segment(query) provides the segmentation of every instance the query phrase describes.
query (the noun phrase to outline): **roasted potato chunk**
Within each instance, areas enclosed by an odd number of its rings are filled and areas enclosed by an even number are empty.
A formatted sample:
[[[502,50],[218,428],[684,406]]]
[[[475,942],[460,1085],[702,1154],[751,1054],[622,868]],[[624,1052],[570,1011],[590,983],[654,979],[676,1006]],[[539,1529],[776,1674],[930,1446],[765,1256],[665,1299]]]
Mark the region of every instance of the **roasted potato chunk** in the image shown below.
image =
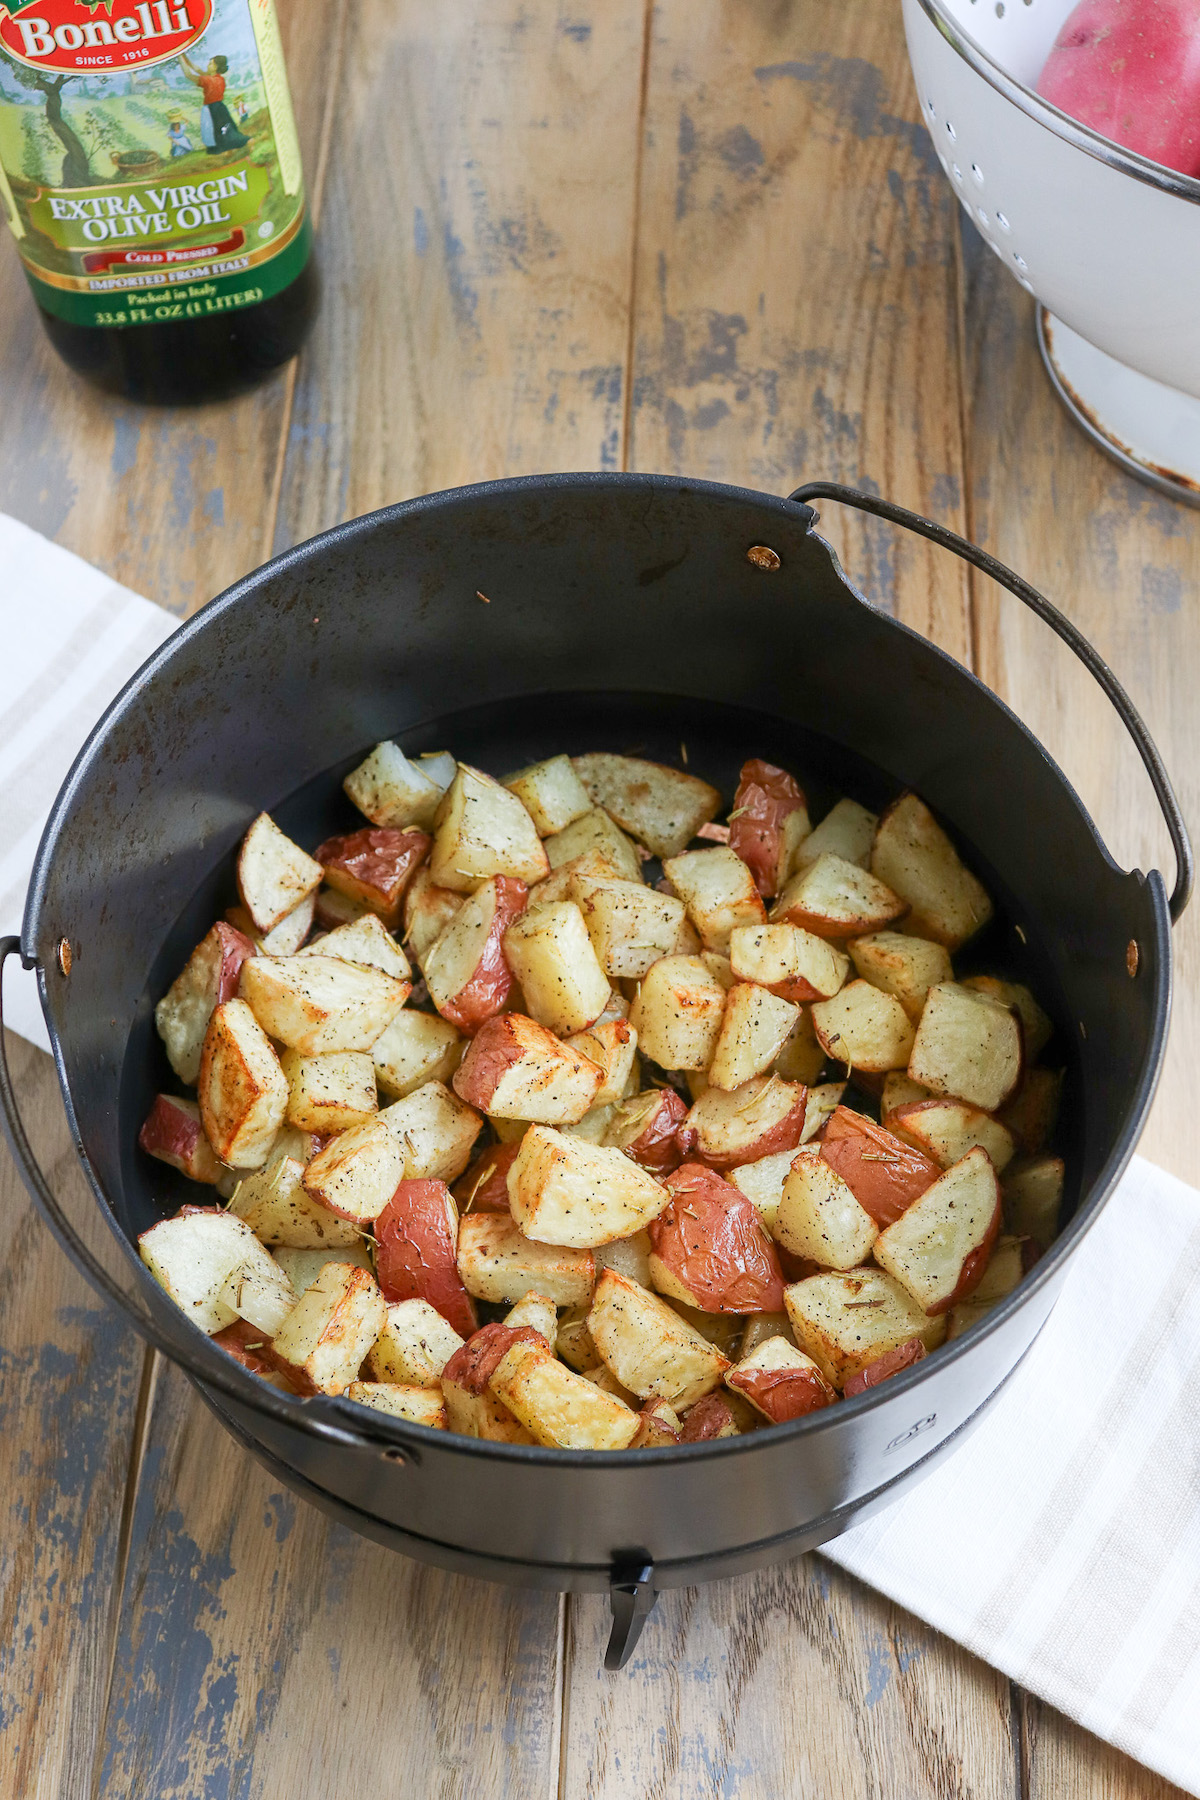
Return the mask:
[[[287,837],[265,811],[256,818],[243,840],[237,863],[237,881],[240,897],[257,930],[267,932],[277,925],[310,894],[315,893],[323,878],[322,865]]]
[[[345,1218],[365,1223],[376,1219],[388,1203],[405,1172],[405,1151],[379,1118],[336,1135],[305,1168],[302,1179],[305,1190],[316,1202]]]
[[[984,887],[960,860],[954,845],[923,802],[909,792],[896,801],[881,818],[871,853],[871,872],[908,903],[907,927],[916,935],[939,942],[952,951],[960,947],[991,918],[993,907]]]
[[[829,1120],[820,1149],[821,1159],[844,1181],[859,1203],[881,1229],[891,1224],[939,1178],[939,1165],[927,1154],[903,1142],[890,1131],[849,1108],[839,1105]]]
[[[731,934],[730,957],[732,972],[736,980],[756,983],[782,998],[799,1004],[830,998],[842,988],[851,963],[849,957],[834,945],[800,927],[785,923],[736,927]]]
[[[738,1189],[701,1164],[686,1163],[666,1179],[671,1202],[648,1226],[651,1248],[649,1271],[654,1288],[665,1296],[706,1312],[743,1314],[753,1311],[773,1311],[782,1308],[783,1282],[775,1250],[752,1202]]]
[[[591,859],[599,858],[608,874],[636,882],[642,881],[640,861],[634,846],[604,809],[594,808],[560,832],[545,840],[544,848],[551,868],[556,874],[567,865],[574,865],[571,875],[564,879],[563,892],[554,894],[553,898],[567,898],[571,879],[583,865],[582,859],[587,858],[591,867],[597,866]],[[549,893],[539,896],[539,903],[551,897]]]
[[[362,1235],[356,1222],[334,1213],[306,1190],[303,1184],[305,1165],[287,1155],[273,1153],[265,1166],[239,1182],[229,1203],[229,1212],[244,1221],[264,1245],[306,1249],[343,1248],[358,1244]]]
[[[369,1051],[405,1003],[411,986],[374,969],[317,954],[284,958],[255,957],[242,964],[239,992],[265,1033],[307,1056],[337,1051]]]
[[[1005,1126],[986,1112],[963,1101],[951,1101],[934,1098],[899,1107],[889,1115],[889,1127],[895,1134],[933,1158],[942,1169],[949,1168],[977,1145],[986,1151],[998,1173],[1003,1171],[1013,1157],[1015,1147],[1012,1136]]]
[[[287,1122],[307,1132],[336,1133],[366,1122],[379,1110],[374,1065],[371,1055],[363,1052],[337,1052],[308,1057],[289,1049],[280,1060],[289,1088]]]
[[[513,987],[513,975],[503,947],[507,930],[525,910],[528,892],[523,882],[504,876],[484,880],[459,908],[439,938],[425,954],[423,970],[429,994],[439,1013],[459,1030],[470,1035],[507,1006]]]
[[[913,1023],[918,1022],[930,988],[940,983],[953,981],[953,974],[949,954],[942,945],[904,933],[884,931],[851,941],[849,951],[859,976],[899,1001]]]
[[[799,1018],[798,1006],[751,982],[737,982],[729,990],[720,1032],[708,1071],[711,1086],[732,1092],[771,1068]]]
[[[663,863],[664,874],[682,900],[705,949],[727,955],[734,927],[761,924],[766,920],[765,908],[750,869],[728,846],[719,846],[671,857]]]
[[[683,1153],[678,1141],[678,1131],[687,1116],[688,1106],[674,1089],[662,1088],[638,1094],[616,1106],[607,1126],[603,1140],[606,1145],[620,1150],[642,1167],[657,1175],[668,1173],[681,1162]]]
[[[978,992],[950,982],[930,989],[908,1060],[908,1074],[936,1094],[961,1099],[990,1112],[996,1111],[1017,1090],[1022,1070],[1021,1028],[1016,1012]]]
[[[942,1175],[875,1241],[874,1259],[900,1282],[929,1315],[941,1314],[970,1295],[981,1279],[997,1237],[1001,1219],[1000,1191],[995,1170],[986,1152],[977,1146]]]
[[[662,1397],[677,1409],[690,1406],[720,1383],[731,1362],[659,1297],[610,1268],[605,1269],[598,1280],[588,1317],[588,1329],[604,1362],[626,1389],[643,1399]]]
[[[332,838],[319,845],[316,858],[323,865],[326,884],[375,913],[390,932],[401,924],[405,894],[418,868],[425,862],[432,843],[427,833],[368,827],[350,834]]]
[[[317,944],[297,951],[301,955],[317,954],[376,969],[398,980],[411,983],[412,969],[401,947],[375,912],[365,912],[357,918],[327,931]]]
[[[850,1188],[820,1156],[798,1156],[785,1179],[772,1232],[784,1249],[825,1269],[850,1270],[865,1262],[880,1232],[873,1218],[859,1203]]]
[[[442,1394],[424,1386],[360,1380],[351,1382],[344,1392],[344,1398],[427,1428],[448,1430],[448,1418]]]
[[[429,1081],[377,1115],[405,1150],[404,1178],[454,1181],[467,1167],[473,1145],[483,1126],[482,1118],[440,1082]]]
[[[627,1448],[638,1431],[639,1415],[623,1402],[559,1362],[545,1343],[523,1338],[509,1345],[490,1379],[491,1391],[531,1433],[537,1442],[550,1447],[599,1450]]]
[[[377,1276],[385,1299],[390,1303],[419,1299],[428,1302],[464,1339],[474,1331],[477,1321],[474,1307],[458,1268],[459,1219],[455,1204],[444,1182],[437,1179],[401,1180],[375,1224]]]
[[[630,1012],[630,1022],[637,1031],[641,1052],[668,1070],[700,1070],[708,1068],[718,1039],[726,1001],[726,990],[698,956],[667,956],[654,963],[643,980]]]
[[[815,1362],[781,1335],[773,1335],[743,1357],[725,1376],[726,1386],[743,1397],[771,1423],[784,1423],[824,1407],[836,1400],[836,1393]]]
[[[304,1372],[315,1388],[329,1394],[340,1394],[357,1378],[358,1370],[386,1324],[386,1305],[374,1278],[365,1270],[346,1263],[328,1263],[301,1297],[275,1337],[273,1350],[283,1361]]]
[[[155,1025],[175,1074],[190,1087],[197,1084],[205,1035],[215,1007],[237,997],[242,964],[256,953],[250,936],[221,921],[210,930],[188,959],[185,967],[155,1009]]]
[[[677,855],[721,806],[719,791],[695,777],[644,759],[601,753],[572,757],[574,767],[594,806],[603,808],[617,823],[661,859]]]
[[[540,836],[544,838],[560,832],[590,810],[592,804],[568,756],[559,755],[507,776],[503,785],[515,794],[526,808]]]
[[[512,1217],[492,1212],[463,1216],[458,1233],[458,1268],[467,1291],[479,1300],[512,1305],[531,1292],[537,1292],[564,1306],[584,1305],[590,1299],[595,1277],[595,1265],[590,1250],[534,1242],[524,1236]]]
[[[550,866],[532,819],[519,797],[480,771],[461,763],[437,811],[429,867],[431,879],[437,886],[465,893],[492,877],[503,876],[531,885],[546,876]]]
[[[343,781],[344,790],[356,807],[375,825],[386,828],[430,827],[455,767],[453,758],[423,758],[411,762],[393,741],[384,741],[377,745],[366,759]]]
[[[908,1065],[914,1042],[914,1028],[901,1002],[861,978],[848,984],[834,998],[813,1004],[812,1017],[816,1037],[830,1059],[862,1072],[878,1075]]]
[[[644,1228],[669,1203],[670,1195],[658,1181],[617,1149],[588,1143],[538,1124],[528,1130],[507,1175],[512,1216],[523,1233],[536,1241],[589,1249]]]
[[[487,1022],[475,1035],[452,1081],[458,1096],[494,1117],[521,1119],[559,1125],[577,1122],[596,1102],[605,1072],[584,1054],[559,1040],[550,1030],[519,1013],[507,1013]]]
[[[709,1087],[693,1105],[678,1136],[685,1154],[694,1154],[710,1166],[723,1171],[786,1149],[798,1149],[805,1127],[806,1089],[782,1081],[775,1075],[757,1077],[731,1093]]]
[[[600,965],[608,977],[634,979],[644,976],[656,960],[673,952],[686,913],[682,900],[633,881],[595,876],[577,866],[571,881],[570,897],[578,904]]]
[[[465,1042],[455,1027],[443,1018],[407,1009],[400,1011],[372,1047],[371,1055],[378,1088],[390,1099],[401,1099],[431,1081],[449,1083],[459,1064]]]
[[[596,956],[581,911],[573,902],[567,901],[530,908],[510,924],[503,936],[503,954],[521,987],[527,1012],[550,1031],[565,1037],[585,1029],[598,1019],[609,998],[610,984]]]
[[[869,867],[870,854],[879,817],[855,801],[845,798],[838,801],[830,811],[799,845],[792,859],[792,873],[816,862],[825,853],[834,853],[842,859],[863,868]]]
[[[729,847],[749,868],[760,894],[769,897],[778,893],[790,875],[798,849],[811,830],[804,795],[794,778],[781,768],[756,758],[744,763],[729,820]]]
[[[797,1345],[810,1357],[834,1387],[841,1389],[849,1378],[889,1351],[918,1337],[928,1350],[945,1341],[946,1319],[928,1316],[898,1281],[882,1270],[865,1267],[846,1274],[826,1273],[809,1277],[785,1289],[785,1303]]]
[[[204,1133],[198,1103],[172,1096],[159,1094],[139,1133],[138,1142],[141,1149],[199,1183],[215,1186],[223,1171]]]
[[[249,1006],[235,998],[215,1008],[205,1037],[199,1074],[199,1108],[205,1135],[219,1159],[236,1168],[256,1168],[265,1163],[276,1133],[284,1120],[288,1099],[288,1084],[268,1038]]]
[[[786,885],[770,914],[772,922],[787,921],[824,938],[836,940],[852,939],[881,930],[906,912],[906,902],[874,875],[833,852],[828,852],[803,868]]]

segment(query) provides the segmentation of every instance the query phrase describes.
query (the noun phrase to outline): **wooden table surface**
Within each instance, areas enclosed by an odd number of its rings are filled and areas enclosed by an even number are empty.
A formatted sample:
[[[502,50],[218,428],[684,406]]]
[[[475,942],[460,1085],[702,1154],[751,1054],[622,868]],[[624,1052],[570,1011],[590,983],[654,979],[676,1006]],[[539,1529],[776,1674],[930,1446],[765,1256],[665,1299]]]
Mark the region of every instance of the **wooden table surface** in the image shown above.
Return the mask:
[[[818,475],[861,484],[969,533],[1058,599],[1117,669],[1151,723],[1192,818],[1200,817],[1195,606],[1200,519],[1123,476],[1075,431],[1055,401],[1034,350],[1032,304],[963,222],[919,121],[896,0],[291,0],[282,14],[325,275],[325,300],[312,340],[293,367],[238,404],[169,413],[112,403],[74,382],[46,347],[11,249],[0,255],[0,506],[182,616],[275,550],[382,503],[488,476],[576,468],[668,470],[781,492]],[[372,1792],[414,1799],[774,1798],[1165,1800],[1171,1790],[818,1557],[663,1598],[628,1674],[598,1674],[606,1623],[602,1601],[509,1591],[419,1567],[354,1537],[289,1496],[225,1436],[185,1383],[101,1307],[56,1251],[7,1165],[0,1174],[0,1794],[7,1800],[337,1800]],[[823,525],[868,596],[978,670],[1028,721],[1066,768],[1123,865],[1171,866],[1146,779],[1104,702],[1045,630],[931,548],[827,508]],[[1144,1151],[1195,1180],[1200,1119],[1189,1081],[1200,1024],[1197,907],[1182,931],[1172,1051]],[[18,1046],[22,1099],[56,1183],[79,1188],[48,1058]]]

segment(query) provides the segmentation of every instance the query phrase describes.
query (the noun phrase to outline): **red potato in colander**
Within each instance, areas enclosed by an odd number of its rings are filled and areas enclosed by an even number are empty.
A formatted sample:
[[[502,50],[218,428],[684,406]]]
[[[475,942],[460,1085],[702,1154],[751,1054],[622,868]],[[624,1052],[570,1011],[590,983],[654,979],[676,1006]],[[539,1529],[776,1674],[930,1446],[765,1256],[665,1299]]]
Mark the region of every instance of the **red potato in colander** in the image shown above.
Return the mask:
[[[1080,0],[1062,27],[1036,85],[1038,93],[1065,113],[1126,148],[1185,175],[1200,175],[1200,0]]]

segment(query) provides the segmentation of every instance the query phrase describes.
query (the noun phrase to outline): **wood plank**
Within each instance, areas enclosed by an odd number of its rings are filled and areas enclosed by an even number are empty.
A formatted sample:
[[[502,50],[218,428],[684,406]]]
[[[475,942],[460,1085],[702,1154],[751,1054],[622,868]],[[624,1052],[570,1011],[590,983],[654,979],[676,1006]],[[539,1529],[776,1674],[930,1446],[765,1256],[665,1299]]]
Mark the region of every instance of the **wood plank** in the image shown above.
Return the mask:
[[[1021,1749],[1026,1778],[1022,1793],[1030,1800],[1185,1800],[1185,1792],[1111,1747],[1027,1693],[1023,1695],[1021,1709]]]
[[[1190,599],[1200,583],[1200,516],[1125,475],[1077,430],[1053,393],[1035,347],[1032,303],[969,226],[964,227],[968,340],[970,499],[974,537],[1052,598],[1090,638],[1127,688],[1154,734],[1177,788],[1185,819],[1200,820],[1200,721],[1195,704],[1200,654]],[[1170,849],[1147,778],[1123,729],[1098,688],[1043,626],[982,579],[977,594],[981,674],[1027,722],[1072,779],[1120,866],[1164,869],[1169,890],[1174,877]],[[1151,1159],[1194,1182],[1200,1162],[1200,1117],[1194,1104],[1192,1072],[1200,1049],[1200,908],[1194,907],[1175,932],[1178,972],[1170,1049],[1159,1094],[1140,1149]]]
[[[560,1598],[501,1588],[429,1570],[357,1537],[290,1495],[229,1438],[176,1369],[162,1367],[137,1504],[107,1729],[98,1766],[98,1794],[189,1800],[208,1793],[223,1800],[315,1800],[377,1790],[419,1800],[470,1791],[507,1800],[550,1800],[558,1777]]]
[[[861,0],[830,6],[811,0],[757,7],[664,0],[655,8],[636,279],[637,315],[631,467],[673,470],[785,493],[805,479],[837,479],[868,488],[959,528],[963,520],[953,201],[916,113],[898,12]],[[828,505],[821,525],[868,596],[967,661],[970,641],[966,583],[949,559],[879,523]]]
[[[375,507],[442,487],[526,471],[620,467],[643,18],[643,0],[478,4],[431,8],[420,1],[361,0],[352,10],[330,159],[322,251],[330,292],[297,384],[276,548]]]
[[[4,404],[0,411],[0,507],[96,564],[116,579],[180,614],[190,613],[265,557],[272,539],[273,516],[264,517],[264,497],[273,498],[293,376],[291,369],[280,370],[257,391],[233,402],[170,410],[125,403],[92,389],[59,361],[43,332],[16,256],[7,247],[0,261],[0,365],[5,371]],[[332,99],[329,83],[335,63],[345,0],[281,0],[279,10],[313,213],[320,208],[320,141]]]
[[[120,1318],[104,1308],[56,1247],[29,1201],[8,1151],[0,1146],[0,1488],[5,1497],[0,1515],[0,1791],[27,1800],[72,1800],[91,1791],[92,1753],[105,1704],[121,1567],[123,1494],[136,1436],[138,1397],[145,1359],[141,1343]],[[73,1219],[96,1216],[69,1137],[52,1064],[45,1053],[10,1039],[9,1052],[22,1112],[49,1179]],[[98,1221],[84,1233],[96,1248],[107,1234]]]
[[[563,1800],[622,1800],[629,1795],[653,1794],[657,1800],[756,1800],[767,1795],[835,1795],[841,1800],[901,1795],[942,1800],[1008,1800],[1014,1792],[1008,1681],[819,1558],[807,1557],[751,1577],[663,1595],[627,1671],[597,1679],[608,1627],[603,1604],[593,1597],[571,1597],[570,1660]]]

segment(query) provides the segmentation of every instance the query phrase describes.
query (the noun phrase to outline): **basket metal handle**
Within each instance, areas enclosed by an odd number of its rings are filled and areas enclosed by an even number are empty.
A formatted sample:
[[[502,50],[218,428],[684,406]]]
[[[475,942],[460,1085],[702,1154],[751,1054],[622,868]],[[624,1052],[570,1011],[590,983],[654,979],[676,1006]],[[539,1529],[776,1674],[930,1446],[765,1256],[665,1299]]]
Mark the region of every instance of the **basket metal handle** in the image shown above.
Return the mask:
[[[845,504],[905,528],[953,552],[1015,595],[1065,643],[1105,692],[1132,739],[1150,779],[1172,843],[1176,864],[1176,881],[1168,903],[1172,922],[1178,922],[1191,897],[1194,879],[1194,857],[1189,835],[1170,779],[1156,745],[1133,702],[1092,644],[1056,606],[999,560],[950,529],[909,510],[846,485],[830,482],[809,482],[788,495],[789,500],[810,506],[822,499]]]
[[[207,1341],[193,1348],[178,1340],[135,1304],[81,1240],[54,1193],[28,1140],[9,1066],[3,1012],[3,972],[9,957],[18,955],[25,970],[37,969],[36,960],[25,955],[18,936],[0,938],[0,1126],[28,1193],[62,1250],[96,1292],[123,1312],[146,1342],[182,1367],[193,1379],[233,1400],[339,1448],[366,1451],[391,1461],[419,1461],[419,1452],[398,1435],[369,1436],[348,1429],[321,1414],[328,1401],[291,1399],[256,1377]]]

